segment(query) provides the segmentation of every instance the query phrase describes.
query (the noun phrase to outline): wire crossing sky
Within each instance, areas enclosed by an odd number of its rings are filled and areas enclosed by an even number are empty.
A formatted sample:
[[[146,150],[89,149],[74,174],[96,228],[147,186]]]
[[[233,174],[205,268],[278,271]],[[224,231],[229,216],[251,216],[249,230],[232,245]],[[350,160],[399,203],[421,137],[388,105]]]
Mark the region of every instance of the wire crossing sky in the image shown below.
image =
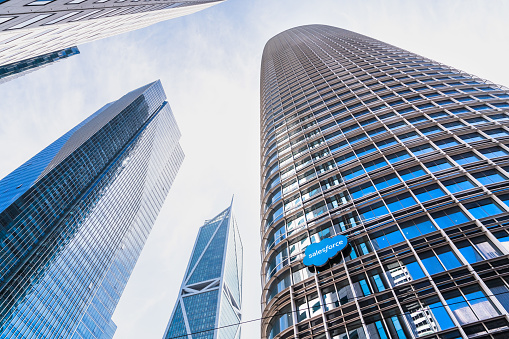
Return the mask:
[[[243,319],[260,319],[260,254],[259,119],[260,63],[264,45],[273,36],[292,27],[308,24],[325,24],[354,31],[428,57],[500,84],[509,86],[509,68],[504,66],[509,53],[508,2],[492,1],[397,1],[283,0],[228,0],[213,7],[185,17],[174,19],[137,31],[78,46],[80,54],[22,77],[0,85],[2,123],[0,127],[0,176],[4,176],[108,102],[115,100],[131,90],[157,79],[161,81],[182,134],[181,144],[186,157],[113,317],[118,327],[115,338],[162,338],[180,287],[199,227],[204,221],[224,208],[235,194],[235,212],[244,247]],[[242,325],[242,339],[260,339],[259,322]]]

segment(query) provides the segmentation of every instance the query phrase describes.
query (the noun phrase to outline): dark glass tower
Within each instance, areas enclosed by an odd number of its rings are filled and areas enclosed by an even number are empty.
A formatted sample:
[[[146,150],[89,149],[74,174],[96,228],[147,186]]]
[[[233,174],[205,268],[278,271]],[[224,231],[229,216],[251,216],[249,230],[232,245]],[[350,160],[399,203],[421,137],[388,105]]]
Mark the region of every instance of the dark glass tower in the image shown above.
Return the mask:
[[[46,66],[55,62],[69,57],[80,53],[77,47],[71,47],[62,50],[50,53],[27,59],[10,64],[0,66],[0,84],[16,78],[29,73]]]
[[[239,339],[242,310],[242,245],[236,222],[232,214],[232,205],[212,219],[205,221],[204,225],[200,228],[182,284],[179,295],[163,339],[180,338],[203,339]]]
[[[506,89],[469,74],[371,38],[333,27],[313,25],[290,29],[270,39],[263,52],[261,71],[261,208],[263,311],[262,334],[263,338],[441,338],[509,338],[509,283],[508,273],[509,223],[509,93]],[[338,235],[348,236],[349,247],[314,273],[302,263],[306,246]]]
[[[184,156],[179,144],[180,134],[160,82],[156,81],[127,94],[115,102],[109,103],[0,181],[0,338],[111,338],[116,328],[111,316],[182,161]]]

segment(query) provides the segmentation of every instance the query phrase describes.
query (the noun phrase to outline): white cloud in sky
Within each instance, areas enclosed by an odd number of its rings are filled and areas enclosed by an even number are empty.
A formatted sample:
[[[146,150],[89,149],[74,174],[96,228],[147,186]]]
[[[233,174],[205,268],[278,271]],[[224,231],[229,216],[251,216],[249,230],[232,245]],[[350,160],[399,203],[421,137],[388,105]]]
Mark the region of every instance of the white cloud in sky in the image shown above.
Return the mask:
[[[509,71],[505,62],[509,49],[509,31],[506,20],[509,10],[509,3],[502,1],[424,1],[252,0],[229,0],[211,8],[189,16],[168,21],[134,32],[79,46],[81,54],[0,86],[0,177],[4,176],[106,103],[117,99],[129,91],[157,79],[161,80],[183,135],[181,141],[186,158],[114,315],[114,320],[118,326],[115,338],[161,338],[168,322],[199,227],[229,205],[231,197],[235,193],[235,211],[244,245],[244,283],[243,320],[260,318],[260,242],[259,227],[259,71],[263,47],[267,40],[279,32],[299,25],[319,23],[345,28],[376,38],[504,85],[509,85]],[[255,322],[242,327],[243,339],[260,338],[259,323]]]

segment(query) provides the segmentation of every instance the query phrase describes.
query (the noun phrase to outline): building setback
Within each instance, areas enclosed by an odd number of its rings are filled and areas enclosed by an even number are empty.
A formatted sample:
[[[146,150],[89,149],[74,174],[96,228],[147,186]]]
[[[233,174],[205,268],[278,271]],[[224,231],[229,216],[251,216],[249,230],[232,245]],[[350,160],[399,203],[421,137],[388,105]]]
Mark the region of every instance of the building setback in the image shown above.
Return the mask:
[[[261,147],[262,325],[262,338],[336,339],[373,338],[509,338],[509,259],[509,114],[509,90],[477,77],[374,39],[341,29],[318,24],[290,29],[270,39],[264,49],[261,68]],[[302,265],[306,246],[339,235],[348,237],[348,247],[319,269]],[[321,253],[313,252],[311,258]]]
[[[80,53],[77,47],[75,46],[66,49],[46,54],[16,62],[8,65],[0,66],[0,84],[4,83],[8,81],[29,73],[53,63],[58,61]]]
[[[179,338],[202,339],[240,339],[240,324],[242,312],[242,245],[237,225],[232,213],[232,204],[228,208],[212,219],[206,221],[199,231],[181,287],[178,298],[166,330],[163,339]]]
[[[13,63],[88,42],[135,30],[166,20],[193,13],[219,3],[224,0],[192,0],[184,2],[173,0],[118,1],[108,0],[0,0],[0,66]]]
[[[179,141],[180,133],[160,83],[156,81],[131,92],[102,108],[11,173],[0,181],[0,338],[112,338],[116,327],[110,319],[184,157]]]

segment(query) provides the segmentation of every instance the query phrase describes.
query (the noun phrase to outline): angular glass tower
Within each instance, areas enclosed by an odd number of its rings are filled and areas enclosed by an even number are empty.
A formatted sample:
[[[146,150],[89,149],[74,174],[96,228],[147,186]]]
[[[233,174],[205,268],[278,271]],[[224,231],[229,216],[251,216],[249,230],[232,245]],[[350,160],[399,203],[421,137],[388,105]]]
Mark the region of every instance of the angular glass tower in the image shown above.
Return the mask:
[[[180,133],[160,83],[156,81],[131,92],[116,101],[106,105],[0,181],[0,338],[111,338],[116,328],[111,316],[184,157],[179,143]]]
[[[236,222],[232,214],[232,205],[212,219],[206,221],[199,231],[181,287],[179,295],[165,333],[163,339],[179,338],[198,339],[240,339],[240,325],[242,310],[242,245]]]
[[[191,0],[183,2],[178,0],[146,0],[142,1],[82,0],[0,0],[0,66],[13,63],[88,42],[143,28],[159,22],[194,13],[219,3],[225,0]]]
[[[80,53],[77,47],[71,47],[63,50],[58,51],[42,55],[10,64],[2,66],[0,66],[0,84],[16,78],[29,73],[53,63],[58,61]]]
[[[261,212],[263,309],[262,338],[317,338],[321,339],[386,338],[509,338],[509,271],[509,91],[488,81],[371,38],[334,27],[312,25],[290,29],[270,39],[264,49],[261,68]],[[348,237],[348,247],[320,268],[303,266],[303,258],[309,244],[318,249],[323,240],[341,235]]]

